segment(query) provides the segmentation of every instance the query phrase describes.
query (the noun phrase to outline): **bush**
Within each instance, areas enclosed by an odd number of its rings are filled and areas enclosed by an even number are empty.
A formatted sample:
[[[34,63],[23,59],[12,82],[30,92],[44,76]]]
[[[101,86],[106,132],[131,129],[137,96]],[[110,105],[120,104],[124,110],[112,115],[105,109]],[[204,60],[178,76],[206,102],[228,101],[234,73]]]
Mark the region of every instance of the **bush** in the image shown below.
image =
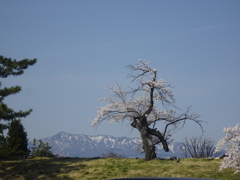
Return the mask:
[[[111,151],[107,151],[106,153],[102,153],[101,156],[103,158],[122,158],[123,156],[122,155]]]
[[[180,150],[181,150],[184,157],[187,158],[202,158],[216,156],[218,155],[218,153],[214,153],[215,149],[215,145],[214,147],[215,141],[209,138],[207,138],[200,136],[202,137],[198,137],[186,138],[185,139],[181,146],[180,145]]]
[[[45,143],[40,140],[38,140],[38,145],[36,148],[36,139],[34,139],[33,142],[34,147],[32,147],[31,156],[36,157],[53,157],[55,156],[50,150],[52,147],[47,144],[49,143]]]

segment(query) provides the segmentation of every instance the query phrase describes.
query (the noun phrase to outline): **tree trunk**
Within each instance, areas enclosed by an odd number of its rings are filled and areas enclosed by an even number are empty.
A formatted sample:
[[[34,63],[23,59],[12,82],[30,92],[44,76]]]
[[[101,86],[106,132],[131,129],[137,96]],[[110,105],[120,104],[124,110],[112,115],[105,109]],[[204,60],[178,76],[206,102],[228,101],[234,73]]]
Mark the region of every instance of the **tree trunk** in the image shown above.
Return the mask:
[[[135,117],[132,123],[131,122],[131,126],[137,129],[140,133],[142,141],[143,147],[142,147],[145,153],[145,160],[147,161],[151,160],[156,159],[155,146],[152,141],[151,137],[149,133],[149,130],[146,117],[142,116],[143,117]]]
[[[145,154],[145,160],[147,161],[151,160],[156,159],[155,147],[153,143],[152,142],[151,138],[147,130],[148,127],[146,126],[144,126],[140,129],[139,130],[141,135],[143,146],[143,147]]]

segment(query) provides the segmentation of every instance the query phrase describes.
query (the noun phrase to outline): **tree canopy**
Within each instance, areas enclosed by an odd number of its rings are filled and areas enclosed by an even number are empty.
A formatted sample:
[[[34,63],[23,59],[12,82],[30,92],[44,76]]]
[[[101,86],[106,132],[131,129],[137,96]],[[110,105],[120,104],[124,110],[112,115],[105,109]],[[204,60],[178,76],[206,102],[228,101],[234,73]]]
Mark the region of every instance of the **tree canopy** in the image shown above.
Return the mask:
[[[19,118],[23,118],[27,116],[31,113],[32,109],[25,111],[19,110],[21,111],[15,111],[11,108],[9,108],[7,104],[3,102],[6,97],[20,92],[22,87],[18,86],[13,86],[11,87],[5,87],[1,89],[0,90],[0,149],[1,149],[6,145],[7,141],[7,140],[4,136],[4,130],[6,130],[9,126],[14,125],[11,123],[15,123],[19,122],[20,124]],[[37,62],[37,59],[23,59],[19,61],[18,61],[14,59],[4,57],[4,56],[0,55],[0,78],[6,78],[9,76],[16,76],[24,74],[24,70],[33,65]],[[0,89],[2,85],[1,81],[0,80]],[[14,132],[17,133],[21,133],[19,132]]]
[[[4,57],[0,55],[0,77],[5,78],[11,75],[15,76],[20,75],[24,73],[24,69],[27,69],[29,65],[30,66],[34,65],[36,63],[37,59],[25,59],[18,61],[14,59]]]
[[[98,126],[103,121],[117,122],[126,120],[130,122],[131,126],[139,131],[141,136],[143,145],[142,147],[145,153],[145,160],[151,160],[156,158],[155,145],[161,143],[165,151],[169,151],[168,145],[168,141],[173,132],[174,131],[184,126],[186,121],[190,120],[198,124],[202,130],[202,120],[200,120],[198,115],[190,114],[190,109],[188,108],[185,113],[178,114],[176,110],[174,95],[168,82],[161,79],[157,79],[157,70],[148,66],[149,63],[144,60],[139,60],[139,64],[135,65],[129,65],[128,68],[133,72],[137,72],[128,76],[132,78],[132,82],[136,82],[136,88],[123,88],[121,84],[117,84],[113,87],[108,86],[113,95],[101,99],[99,100],[108,103],[105,107],[98,107],[98,115],[92,122],[92,126]],[[158,105],[162,106],[163,110],[160,110]]]
[[[53,147],[49,146],[48,142],[45,142],[45,143],[41,140],[42,139],[38,140],[38,144],[37,142],[35,138],[34,137],[32,150],[31,152],[31,156],[36,157],[53,157],[58,155],[55,155],[49,150]]]
[[[219,171],[220,170],[230,167],[234,169],[234,173],[239,173],[240,171],[240,124],[238,124],[234,127],[230,127],[222,129],[224,133],[226,133],[225,137],[223,137],[218,143],[215,152],[219,152],[223,147],[223,146],[228,145],[227,149],[226,150],[227,157],[224,157],[223,161],[221,163],[220,167]]]
[[[25,117],[31,113],[32,109],[26,110],[28,111],[21,111],[21,110],[17,112],[7,106],[3,101],[5,97],[18,93],[22,90],[20,86],[13,86],[7,88],[7,87],[0,89],[0,133],[2,134],[3,130],[6,129],[6,125],[1,124],[2,119],[4,121],[10,122],[8,121],[12,120]],[[0,55],[0,77],[2,78],[6,78],[9,76],[17,76],[23,74],[25,69],[35,64],[37,60],[35,59],[29,60],[31,59],[24,59],[19,61],[13,60],[14,59],[4,57]],[[0,82],[0,88],[2,85],[0,80]]]
[[[10,156],[19,156],[28,155],[30,151],[28,149],[28,143],[27,134],[20,120],[14,120],[10,123],[8,133],[6,139],[6,144],[4,148],[4,154]]]

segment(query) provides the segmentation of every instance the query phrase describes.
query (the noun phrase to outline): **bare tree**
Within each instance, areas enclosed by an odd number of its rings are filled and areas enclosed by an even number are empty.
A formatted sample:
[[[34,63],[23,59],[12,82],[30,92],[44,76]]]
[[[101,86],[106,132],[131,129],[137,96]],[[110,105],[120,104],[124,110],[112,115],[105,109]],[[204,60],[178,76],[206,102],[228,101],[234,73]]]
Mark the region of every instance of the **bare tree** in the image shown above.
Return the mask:
[[[124,89],[123,90],[122,85],[118,84],[114,87],[108,87],[113,94],[114,95],[99,99],[109,104],[104,107],[98,107],[98,115],[92,122],[92,126],[98,126],[103,121],[108,120],[110,123],[128,120],[133,128],[136,128],[140,133],[143,145],[143,149],[145,153],[145,160],[151,160],[156,158],[155,148],[156,142],[161,143],[165,151],[168,152],[169,150],[167,141],[170,135],[177,130],[184,127],[186,120],[191,120],[198,124],[202,130],[201,120],[199,120],[199,116],[194,114],[189,114],[190,109],[189,107],[185,113],[179,114],[174,110],[169,108],[170,107],[177,109],[174,104],[175,100],[169,85],[162,79],[157,80],[157,70],[152,68],[143,60],[139,60],[140,63],[136,66],[130,65],[128,67],[132,72],[137,72],[137,74],[131,74],[132,82],[137,82],[137,87]],[[166,110],[158,110],[157,103],[161,105]],[[153,143],[153,137],[157,137],[157,141]],[[162,127],[161,132],[157,127]]]
[[[180,148],[182,152],[184,157],[189,158],[198,158],[211,157],[215,155],[215,156],[218,154],[214,154],[215,148],[215,141],[209,138],[206,138],[201,136],[199,137],[185,138],[183,143],[182,144]]]

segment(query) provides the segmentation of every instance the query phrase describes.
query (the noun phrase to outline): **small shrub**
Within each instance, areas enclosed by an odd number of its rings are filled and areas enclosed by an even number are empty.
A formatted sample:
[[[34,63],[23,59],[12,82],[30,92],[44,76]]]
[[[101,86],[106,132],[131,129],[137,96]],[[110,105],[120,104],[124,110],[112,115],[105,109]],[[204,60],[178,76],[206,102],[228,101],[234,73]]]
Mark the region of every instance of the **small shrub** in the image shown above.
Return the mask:
[[[186,138],[185,139],[181,146],[180,145],[180,150],[181,150],[184,157],[187,158],[202,158],[211,157],[215,156],[215,157],[219,155],[219,153],[214,153],[215,149],[215,145],[214,147],[215,141],[209,138],[206,138],[202,136],[198,137]]]
[[[52,147],[48,145],[47,141],[45,144],[42,140],[38,140],[38,143],[37,143],[35,138],[34,137],[33,144],[34,146],[32,147],[31,156],[34,157],[54,157],[58,155],[54,155],[50,150]],[[38,146],[35,145],[39,144],[38,145]]]
[[[122,158],[123,156],[122,155],[111,151],[107,151],[106,153],[102,153],[101,156],[103,158]]]

